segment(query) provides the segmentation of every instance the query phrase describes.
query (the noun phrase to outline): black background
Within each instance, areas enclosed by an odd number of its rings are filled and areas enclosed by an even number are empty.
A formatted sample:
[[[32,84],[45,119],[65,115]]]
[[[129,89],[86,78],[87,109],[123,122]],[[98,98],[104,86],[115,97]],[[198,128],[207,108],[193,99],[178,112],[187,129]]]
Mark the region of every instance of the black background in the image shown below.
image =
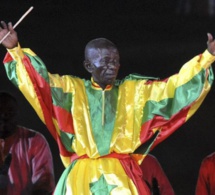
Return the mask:
[[[86,78],[91,78],[82,66],[84,49],[86,43],[93,38],[102,37],[106,37],[115,43],[118,47],[121,57],[121,67],[118,78],[122,78],[128,74],[136,72],[144,75],[165,78],[177,72],[183,64],[193,57],[203,52],[206,48],[207,36],[207,31],[215,35],[214,23],[215,17],[207,15],[207,1],[203,2],[199,0],[193,1],[190,14],[176,13],[177,1],[171,0],[144,0],[140,1],[134,0],[102,0],[98,1],[86,0],[64,0],[19,1],[2,0],[0,4],[0,20],[11,21],[14,25],[22,15],[32,6],[35,6],[33,10],[16,28],[21,46],[30,48],[42,58],[51,73],[66,74],[70,74]],[[214,134],[215,100],[215,89],[213,84],[212,89],[197,113],[184,125],[166,140],[155,148],[152,152],[158,159],[166,173],[177,195],[190,195],[195,193],[195,186],[201,161],[207,155],[215,150]],[[21,94],[7,79],[4,68],[2,63],[0,67],[0,90],[7,90],[13,93],[18,99],[20,108],[19,124],[36,130],[44,134],[48,141],[53,154],[56,182],[64,169],[60,159],[57,145],[33,110]],[[0,57],[2,62],[6,52],[5,48],[1,45],[0,50]]]

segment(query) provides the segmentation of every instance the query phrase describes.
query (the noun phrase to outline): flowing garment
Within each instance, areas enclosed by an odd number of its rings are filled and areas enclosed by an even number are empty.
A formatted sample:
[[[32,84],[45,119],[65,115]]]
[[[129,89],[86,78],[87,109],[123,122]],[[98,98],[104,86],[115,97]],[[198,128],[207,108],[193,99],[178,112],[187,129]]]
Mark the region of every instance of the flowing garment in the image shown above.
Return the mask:
[[[128,75],[124,80],[116,80],[112,86],[108,86],[103,90],[92,80],[86,80],[74,76],[68,75],[61,76],[57,74],[52,74],[48,72],[43,62],[34,52],[29,49],[23,49],[19,46],[9,50],[5,57],[4,62],[8,77],[20,90],[32,106],[40,118],[46,125],[50,132],[57,142],[60,150],[60,156],[65,167],[65,169],[58,183],[54,194],[61,195],[86,195],[90,194],[97,195],[107,195],[105,194],[118,195],[138,195],[136,194],[146,195],[150,193],[142,179],[142,174],[139,166],[147,153],[170,135],[190,118],[200,106],[210,89],[213,81],[213,73],[210,66],[215,59],[207,50],[202,54],[195,57],[185,64],[178,73],[164,80],[157,79],[138,75]],[[144,145],[145,149],[142,154],[132,154],[140,145]]]

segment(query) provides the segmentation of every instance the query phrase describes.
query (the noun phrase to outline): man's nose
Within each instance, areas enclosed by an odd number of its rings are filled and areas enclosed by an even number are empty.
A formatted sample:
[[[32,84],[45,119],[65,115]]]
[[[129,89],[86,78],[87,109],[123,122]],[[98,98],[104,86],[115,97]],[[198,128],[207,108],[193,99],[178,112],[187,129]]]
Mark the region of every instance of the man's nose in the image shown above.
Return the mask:
[[[117,66],[115,62],[109,62],[107,65],[108,68],[111,69],[117,69]]]

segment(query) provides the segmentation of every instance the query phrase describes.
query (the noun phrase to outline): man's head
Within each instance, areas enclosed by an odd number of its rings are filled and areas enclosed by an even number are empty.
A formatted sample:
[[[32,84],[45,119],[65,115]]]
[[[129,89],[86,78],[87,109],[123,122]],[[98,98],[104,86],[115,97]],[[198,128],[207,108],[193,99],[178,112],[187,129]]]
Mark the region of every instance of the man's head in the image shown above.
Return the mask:
[[[84,66],[89,73],[91,73],[92,76],[95,82],[100,85],[103,89],[108,85],[112,85],[115,80],[117,76],[120,65],[119,60],[120,59],[118,50],[114,44],[110,41],[104,38],[98,38],[91,41],[86,45],[85,50],[85,57]]]
[[[16,118],[18,106],[17,103],[16,98],[9,93],[7,92],[0,92],[0,138],[4,138],[3,139],[11,135],[15,132],[17,124],[16,122]]]

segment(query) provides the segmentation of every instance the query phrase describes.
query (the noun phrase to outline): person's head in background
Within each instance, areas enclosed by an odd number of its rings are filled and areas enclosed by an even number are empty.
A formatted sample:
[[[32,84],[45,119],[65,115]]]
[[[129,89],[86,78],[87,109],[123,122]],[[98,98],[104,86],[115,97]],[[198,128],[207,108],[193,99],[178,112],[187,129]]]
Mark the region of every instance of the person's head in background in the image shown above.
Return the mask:
[[[16,99],[13,95],[8,92],[4,91],[0,91],[0,138],[4,139],[15,133],[17,126],[17,122],[16,118],[18,110],[18,104]]]

